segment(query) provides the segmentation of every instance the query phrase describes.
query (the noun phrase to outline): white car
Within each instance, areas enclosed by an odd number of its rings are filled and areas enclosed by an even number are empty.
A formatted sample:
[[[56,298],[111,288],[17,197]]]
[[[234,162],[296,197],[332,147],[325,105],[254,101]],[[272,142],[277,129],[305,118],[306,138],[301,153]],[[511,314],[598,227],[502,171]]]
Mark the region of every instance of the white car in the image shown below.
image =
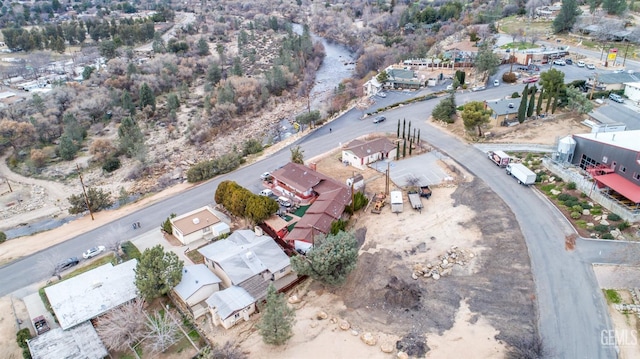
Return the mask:
[[[553,64],[561,66],[565,66],[566,64],[567,63],[563,60],[559,59],[553,61]]]
[[[83,258],[88,259],[96,256],[105,251],[105,246],[97,246],[89,249],[82,254]]]
[[[265,172],[261,174],[260,177],[261,180],[266,181],[272,178],[271,174],[269,173],[271,172]]]
[[[579,67],[585,67],[585,63],[583,61],[579,61],[575,64]]]
[[[495,79],[497,80],[494,80],[494,86],[496,87],[500,85],[500,84],[499,80]]]
[[[596,69],[595,68],[595,65],[591,64],[586,64],[586,68],[592,70]]]

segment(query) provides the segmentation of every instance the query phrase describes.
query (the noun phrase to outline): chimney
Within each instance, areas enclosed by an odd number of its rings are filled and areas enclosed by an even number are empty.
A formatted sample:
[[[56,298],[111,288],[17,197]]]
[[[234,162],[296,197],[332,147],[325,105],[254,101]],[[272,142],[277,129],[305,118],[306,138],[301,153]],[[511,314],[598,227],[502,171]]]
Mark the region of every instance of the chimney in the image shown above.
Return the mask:
[[[315,162],[311,162],[310,164],[309,162],[309,168],[314,171],[318,170],[317,169],[317,164]]]

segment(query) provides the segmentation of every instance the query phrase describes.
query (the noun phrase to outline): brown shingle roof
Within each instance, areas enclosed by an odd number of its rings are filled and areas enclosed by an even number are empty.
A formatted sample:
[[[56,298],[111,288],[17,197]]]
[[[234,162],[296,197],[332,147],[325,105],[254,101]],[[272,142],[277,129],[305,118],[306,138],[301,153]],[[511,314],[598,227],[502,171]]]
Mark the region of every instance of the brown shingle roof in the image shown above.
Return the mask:
[[[302,165],[291,162],[271,173],[272,176],[279,181],[284,183],[302,193],[315,186],[322,181],[321,180],[326,178],[325,176],[303,165]]]
[[[174,226],[185,236],[217,223],[221,220],[207,207],[205,207],[200,209],[175,218],[171,220]]]
[[[374,153],[378,153],[381,152],[385,153],[390,151],[396,148],[394,144],[385,137],[381,137],[370,141],[364,142],[357,140],[350,142],[347,146],[345,150],[351,152],[358,157],[362,158]]]

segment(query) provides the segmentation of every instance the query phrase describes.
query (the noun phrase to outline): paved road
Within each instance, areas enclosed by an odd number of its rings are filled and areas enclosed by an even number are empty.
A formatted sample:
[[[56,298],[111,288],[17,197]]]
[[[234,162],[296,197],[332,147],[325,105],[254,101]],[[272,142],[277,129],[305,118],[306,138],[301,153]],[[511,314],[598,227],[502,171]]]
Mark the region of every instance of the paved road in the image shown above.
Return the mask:
[[[349,111],[331,124],[332,133],[327,126],[295,143],[301,145],[307,158],[326,152],[359,135],[375,131],[396,132],[397,119],[404,118],[412,122],[412,127],[421,129],[421,137],[460,163],[477,176],[483,179],[511,208],[519,222],[527,243],[536,285],[539,313],[539,327],[545,343],[556,358],[612,358],[616,356],[614,348],[601,345],[600,337],[602,330],[612,328],[604,300],[599,291],[589,260],[594,257],[591,250],[567,252],[564,248],[564,237],[573,232],[558,211],[532,189],[520,186],[502,170],[488,164],[483,152],[451,136],[425,121],[438,100],[431,100],[400,108],[386,113],[387,123],[373,124],[370,119],[361,120],[362,111],[356,110]],[[30,284],[46,278],[48,274],[33,270],[39,262],[55,253],[62,258],[77,254],[108,236],[130,239],[139,234],[130,228],[129,224],[139,220],[145,228],[155,228],[171,213],[182,213],[212,202],[215,189],[221,180],[231,179],[256,192],[259,188],[258,175],[286,163],[290,155],[288,149],[284,149],[269,159],[248,166],[143,209],[106,226],[94,229],[69,241],[0,268],[0,295],[5,295]],[[499,87],[482,93],[498,93]]]

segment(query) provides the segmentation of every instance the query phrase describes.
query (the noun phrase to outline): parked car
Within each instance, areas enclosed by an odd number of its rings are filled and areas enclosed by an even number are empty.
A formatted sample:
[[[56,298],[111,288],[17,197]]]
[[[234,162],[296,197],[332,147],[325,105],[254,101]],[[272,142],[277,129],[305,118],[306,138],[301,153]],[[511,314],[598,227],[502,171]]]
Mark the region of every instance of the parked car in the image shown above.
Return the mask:
[[[93,247],[87,250],[82,254],[83,258],[88,259],[96,256],[101,253],[105,251],[105,246],[95,246],[97,247]]]
[[[592,70],[596,69],[595,68],[595,65],[591,64],[586,64],[586,68]]]
[[[613,93],[612,92],[609,96],[609,100],[610,99],[616,102],[620,103],[624,103],[624,101],[623,97],[617,94]]]
[[[79,259],[76,257],[71,257],[59,263],[56,267],[56,273],[58,273],[77,265],[79,263]]]
[[[496,79],[495,81],[494,79],[494,86],[496,86],[496,87],[500,85],[500,81]]]
[[[374,118],[373,123],[380,123],[385,121],[386,119],[386,117],[384,116],[378,116]]]
[[[481,91],[486,89],[486,87],[484,86],[476,86],[472,88],[472,91]]]
[[[566,59],[565,62],[567,65],[572,65],[573,63],[572,59]]]
[[[382,98],[386,98],[386,96],[387,96],[385,92],[379,92],[378,91],[377,96]]]
[[[557,59],[553,61],[553,64],[561,66],[565,66],[566,64],[567,63],[563,60],[561,59]]]
[[[271,189],[265,189],[261,191],[260,190],[259,195],[262,196],[268,197],[276,199],[277,197]]]
[[[282,197],[282,196],[278,198],[277,202],[282,206],[287,208],[292,206],[292,203],[290,199],[286,197]]]
[[[585,67],[585,63],[583,61],[579,61],[575,64],[579,67]]]
[[[269,173],[271,172],[265,172],[261,174],[260,177],[261,180],[266,181],[272,178],[271,174]]]
[[[538,77],[534,76],[532,77],[530,77],[523,79],[523,83],[533,83],[538,81]]]

